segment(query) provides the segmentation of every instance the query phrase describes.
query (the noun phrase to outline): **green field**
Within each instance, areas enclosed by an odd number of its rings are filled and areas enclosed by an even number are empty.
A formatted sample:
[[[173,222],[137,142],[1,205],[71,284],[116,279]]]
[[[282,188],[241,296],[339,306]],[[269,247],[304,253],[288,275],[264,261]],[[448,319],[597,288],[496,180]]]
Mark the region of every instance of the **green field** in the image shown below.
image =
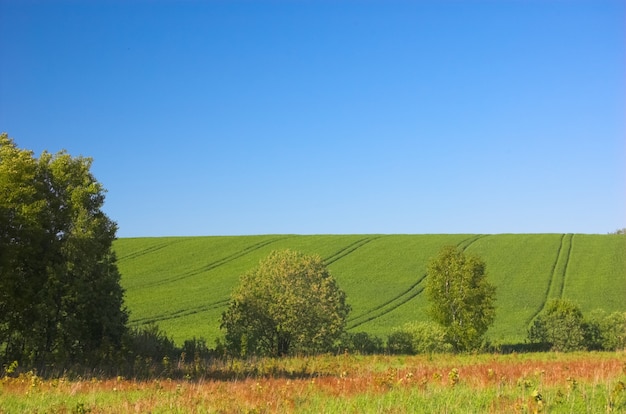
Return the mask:
[[[133,326],[155,322],[178,343],[193,337],[205,337],[210,346],[219,335],[219,319],[227,304],[231,290],[237,285],[240,276],[273,250],[287,248],[321,256],[344,291],[353,309],[348,321],[348,329],[353,332],[363,331],[383,337],[407,321],[427,319],[427,301],[423,292],[428,261],[445,245],[456,245],[468,252],[482,257],[487,265],[488,278],[497,286],[497,318],[487,337],[496,343],[517,343],[525,341],[527,326],[551,298],[565,297],[577,301],[585,312],[597,309],[626,311],[626,235],[547,234],[453,235],[446,235],[277,235],[150,238],[127,238],[117,240],[114,245]]]

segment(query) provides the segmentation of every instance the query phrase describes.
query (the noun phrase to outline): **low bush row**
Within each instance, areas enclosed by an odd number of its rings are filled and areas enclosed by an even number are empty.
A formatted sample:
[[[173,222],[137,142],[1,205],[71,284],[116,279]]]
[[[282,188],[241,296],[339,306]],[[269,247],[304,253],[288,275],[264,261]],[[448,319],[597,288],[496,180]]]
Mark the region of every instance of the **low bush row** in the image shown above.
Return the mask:
[[[626,348],[626,312],[615,312],[608,314],[601,310],[594,311],[586,317],[577,304],[567,299],[554,299],[547,303],[545,310],[535,319],[528,332],[528,339],[531,344],[535,344],[540,350],[549,350],[565,352],[581,350],[616,350]]]
[[[46,377],[63,376],[121,376],[129,378],[148,378],[161,377],[198,378],[218,375],[221,371],[214,366],[236,360],[229,353],[227,347],[219,340],[212,349],[203,338],[194,338],[186,341],[179,347],[156,324],[143,327],[131,329],[125,337],[122,347],[101,360],[75,366],[37,368],[38,375]],[[575,303],[563,299],[548,302],[545,310],[536,318],[529,330],[527,343],[501,346],[485,343],[480,351],[487,352],[530,351],[556,351],[565,352],[581,350],[609,351],[626,349],[626,313],[615,312],[610,314],[595,310],[586,318]],[[413,322],[393,331],[385,340],[368,332],[344,333],[333,349],[336,354],[400,354],[404,355],[446,353],[454,351],[453,346],[447,341],[444,328],[433,322]],[[0,377],[31,371],[34,367],[20,367],[15,361],[7,361],[0,369]]]

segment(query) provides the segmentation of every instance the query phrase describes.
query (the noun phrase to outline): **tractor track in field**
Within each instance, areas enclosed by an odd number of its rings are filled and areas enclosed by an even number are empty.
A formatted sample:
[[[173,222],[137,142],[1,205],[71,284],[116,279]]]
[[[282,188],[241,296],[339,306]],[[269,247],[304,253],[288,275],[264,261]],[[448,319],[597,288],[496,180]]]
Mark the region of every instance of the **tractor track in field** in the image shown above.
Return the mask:
[[[117,260],[118,264],[121,261],[135,259],[144,255],[152,253],[162,249],[184,241],[184,238],[179,240],[171,240],[164,242],[159,243],[141,250],[129,253],[123,256],[118,257]]]
[[[226,299],[208,304],[196,306],[161,315],[157,315],[136,319],[132,319],[130,323],[136,325],[144,325],[157,322],[179,318],[210,310],[228,306],[229,299]],[[148,286],[152,286],[175,281],[207,271],[236,259],[254,250],[258,249],[276,241],[287,238],[285,236],[273,239],[264,241],[251,246],[235,254],[226,257],[201,268],[179,275],[175,278],[171,278],[157,282]],[[373,237],[366,237],[358,240],[346,246],[324,259],[326,265],[333,263],[345,257],[359,248],[372,241],[383,236],[375,236]]]
[[[458,243],[457,246],[459,248],[464,252],[473,244],[480,239],[489,236],[484,234],[480,234],[474,236],[467,239],[465,239]]]
[[[254,251],[281,240],[283,240],[292,236],[285,236],[262,241],[249,246],[243,249],[213,262],[211,262],[203,266],[171,277],[158,280],[148,284],[142,285],[141,288],[145,288],[163,285],[183,280],[214,269],[218,267],[233,261]]]
[[[129,320],[130,325],[145,325],[157,322],[179,318],[199,313],[210,310],[222,308],[228,306],[229,299],[224,299],[216,302],[192,307],[178,310],[167,314],[158,315]]]
[[[347,320],[348,325],[347,329],[352,329],[385,315],[396,309],[405,303],[422,293],[424,287],[420,286],[423,281],[426,277],[425,273],[415,283],[395,297],[361,314]]]
[[[329,265],[341,259],[368,243],[383,236],[375,236],[373,237],[366,237],[358,240],[341,249],[328,257],[323,259],[325,264]]]
[[[398,295],[375,307],[347,320],[347,329],[353,329],[366,323],[381,317],[397,309],[404,304],[415,298],[423,292],[425,288],[421,285],[428,275],[425,272],[418,280]],[[461,241],[456,245],[463,251],[479,239],[488,235],[476,235]]]
[[[540,305],[527,321],[527,325],[530,325],[532,322],[545,308],[550,298],[562,298],[564,292],[566,275],[569,264],[574,235],[572,234],[562,234],[555,259],[551,267],[550,276],[543,301]],[[558,269],[562,267],[562,272]]]
[[[567,250],[565,260],[565,264],[563,270],[559,288],[559,293],[558,297],[561,298],[563,297],[568,268],[569,268],[571,252],[573,245],[574,234],[570,234],[569,240],[569,244]]]

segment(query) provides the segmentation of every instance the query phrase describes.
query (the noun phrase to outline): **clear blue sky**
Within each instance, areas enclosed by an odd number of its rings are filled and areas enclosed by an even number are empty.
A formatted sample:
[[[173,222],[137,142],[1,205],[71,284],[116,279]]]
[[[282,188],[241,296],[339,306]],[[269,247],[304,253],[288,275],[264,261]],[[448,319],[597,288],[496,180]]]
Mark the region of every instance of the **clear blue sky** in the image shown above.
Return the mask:
[[[0,130],[9,133],[21,148],[54,152],[66,148],[71,154],[94,157],[93,174],[108,190],[105,211],[119,226],[118,236],[209,235],[288,233],[505,233],[568,232],[605,233],[626,226],[626,4],[623,0],[557,1],[170,1],[34,1],[0,0]]]

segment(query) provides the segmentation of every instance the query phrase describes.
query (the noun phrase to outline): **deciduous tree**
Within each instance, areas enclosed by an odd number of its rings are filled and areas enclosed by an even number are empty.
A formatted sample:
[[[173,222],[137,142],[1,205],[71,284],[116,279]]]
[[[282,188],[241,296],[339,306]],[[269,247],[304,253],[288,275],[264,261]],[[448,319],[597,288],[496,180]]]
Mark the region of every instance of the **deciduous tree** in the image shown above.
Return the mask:
[[[486,268],[485,264],[479,257],[466,254],[454,246],[450,246],[442,249],[436,257],[428,264],[426,292],[430,302],[430,312],[435,321],[445,328],[448,341],[458,350],[462,351],[474,349],[480,346],[482,337],[494,320],[495,316],[495,287],[487,281],[485,274]]]
[[[103,357],[119,346],[128,316],[123,306],[123,291],[119,284],[120,278],[111,248],[117,226],[102,211],[105,190],[90,172],[92,159],[82,157],[73,157],[63,151],[54,155],[45,152],[37,159],[31,151],[20,149],[7,134],[0,134],[0,358],[3,362],[16,360],[25,365],[44,367],[90,362]]]
[[[344,330],[346,318],[351,308],[346,302],[346,295],[339,287],[319,256],[311,256],[289,250],[273,252],[255,268],[242,276],[238,287],[233,291],[228,308],[223,314],[221,326],[225,331],[226,348],[235,354],[246,355],[250,354],[280,356],[295,352],[310,353],[328,351]]]

